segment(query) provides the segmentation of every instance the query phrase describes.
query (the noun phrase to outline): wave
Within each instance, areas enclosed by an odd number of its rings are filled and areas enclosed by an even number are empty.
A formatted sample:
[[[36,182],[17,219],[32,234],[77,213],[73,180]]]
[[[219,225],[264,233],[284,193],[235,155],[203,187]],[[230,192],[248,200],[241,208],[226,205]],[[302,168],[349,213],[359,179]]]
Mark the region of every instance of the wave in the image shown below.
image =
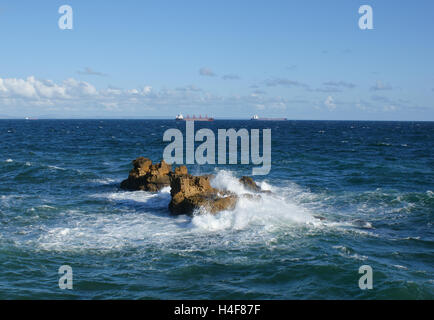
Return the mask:
[[[90,182],[99,185],[110,185],[115,183],[119,183],[121,182],[115,179],[109,178],[101,178],[99,179],[91,179]]]
[[[248,245],[274,246],[280,237],[305,237],[315,233],[334,232],[355,232],[362,236],[370,235],[367,231],[359,230],[361,222],[354,221],[340,222],[329,220],[325,213],[325,219],[318,219],[317,213],[305,204],[316,195],[292,183],[283,188],[274,186],[265,181],[257,183],[265,190],[269,190],[269,193],[262,193],[259,199],[244,196],[253,193],[245,188],[231,171],[220,170],[211,182],[214,187],[230,190],[239,196],[239,200],[234,210],[221,212],[215,215],[205,213],[188,216],[171,216],[168,210],[170,199],[170,188],[166,187],[156,194],[142,191],[114,191],[89,195],[89,197],[109,202],[102,207],[104,212],[86,212],[79,210],[69,210],[60,213],[49,221],[45,220],[35,225],[34,239],[16,239],[18,242],[45,250],[73,251],[78,250],[119,250],[126,247],[143,248],[155,247],[159,248],[176,246],[178,250],[206,244],[217,248]]]
[[[67,169],[52,165],[48,165],[47,168],[54,170],[59,170],[63,171],[67,170]]]
[[[364,255],[360,255],[354,252],[355,251],[347,247],[341,245],[332,246],[334,247],[332,248],[338,250],[339,255],[343,257],[361,261],[367,260],[368,258],[368,257]]]
[[[252,226],[261,226],[269,230],[281,228],[283,226],[296,223],[301,224],[310,224],[314,225],[320,223],[314,216],[310,210],[291,200],[280,189],[273,187],[266,182],[259,183],[263,187],[272,193],[262,193],[259,199],[253,199],[244,195],[253,193],[245,188],[230,171],[220,170],[211,182],[212,186],[221,189],[226,189],[238,195],[239,200],[234,210],[228,211],[224,211],[216,215],[205,214],[195,215],[192,220],[192,225],[197,228],[209,231],[214,231],[228,229],[240,230]]]
[[[105,193],[90,195],[90,197],[97,198],[103,198],[120,202],[129,202],[146,203],[152,199],[160,199],[164,198],[166,201],[169,197],[168,196],[170,193],[170,187],[166,187],[156,193],[147,192],[143,191],[120,191]]]

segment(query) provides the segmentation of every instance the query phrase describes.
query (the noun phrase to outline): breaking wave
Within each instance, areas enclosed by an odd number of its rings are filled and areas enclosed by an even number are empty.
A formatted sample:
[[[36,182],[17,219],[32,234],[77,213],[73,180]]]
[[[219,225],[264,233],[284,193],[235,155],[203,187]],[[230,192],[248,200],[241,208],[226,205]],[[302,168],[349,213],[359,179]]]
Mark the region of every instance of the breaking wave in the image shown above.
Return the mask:
[[[314,232],[323,232],[332,229],[347,231],[347,228],[358,227],[348,222],[336,222],[319,219],[312,210],[302,203],[313,196],[310,192],[304,191],[295,184],[282,188],[271,185],[264,181],[259,183],[263,190],[269,190],[258,197],[246,197],[246,195],[254,196],[253,192],[245,189],[232,172],[222,170],[217,173],[211,184],[215,187],[229,190],[239,195],[239,200],[234,210],[221,212],[215,215],[204,213],[196,214],[191,217],[184,215],[175,217],[170,214],[167,207],[170,200],[170,188],[166,187],[157,193],[138,191],[133,192],[116,190],[112,192],[95,194],[88,196],[96,201],[108,202],[108,212],[83,212],[79,210],[70,210],[60,213],[55,221],[47,221],[42,225],[37,227],[37,237],[25,240],[27,245],[35,246],[43,250],[79,250],[119,250],[126,247],[165,247],[173,245],[184,247],[199,243],[205,237],[210,246],[214,245],[220,248],[226,245],[254,243],[265,245],[272,243],[281,234],[299,237]],[[359,231],[361,235],[366,235],[366,231]]]
[[[249,194],[253,195],[254,193],[246,189],[231,172],[222,170],[218,172],[212,182],[212,186],[221,189],[226,189],[238,195],[239,200],[234,211],[224,211],[216,215],[204,214],[206,215],[195,215],[192,220],[192,224],[198,228],[211,231],[226,229],[233,229],[238,230],[247,228],[249,226],[261,226],[269,230],[273,230],[289,224],[314,224],[318,223],[313,214],[306,208],[302,206],[295,201],[291,201],[287,194],[282,190],[278,188],[274,188],[265,182],[260,183],[263,190],[267,190],[271,193],[263,193],[258,197],[245,197]]]

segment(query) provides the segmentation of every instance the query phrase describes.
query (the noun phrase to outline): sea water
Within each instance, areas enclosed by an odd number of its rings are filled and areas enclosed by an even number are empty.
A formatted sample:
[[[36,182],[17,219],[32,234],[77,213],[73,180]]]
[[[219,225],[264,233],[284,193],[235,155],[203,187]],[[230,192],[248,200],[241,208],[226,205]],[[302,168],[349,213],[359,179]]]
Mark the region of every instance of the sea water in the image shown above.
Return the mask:
[[[133,158],[143,156],[159,161],[167,144],[162,138],[165,131],[170,128],[186,129],[183,123],[170,120],[0,120],[0,299],[9,299],[292,299],[434,299],[434,122],[285,121],[279,122],[243,121],[218,121],[196,124],[196,128],[210,128],[215,132],[223,128],[272,129],[272,160],[270,174],[254,178],[262,188],[270,191],[257,200],[242,197],[233,211],[224,211],[216,215],[171,216],[168,210],[171,189],[165,188],[157,193],[122,191],[118,185],[128,176]],[[191,174],[215,173],[212,184],[239,194],[249,193],[236,179],[251,173],[252,165],[188,165]],[[68,264],[73,270],[73,290],[60,290],[58,268]],[[361,265],[370,265],[373,271],[373,290],[361,290],[358,284]]]

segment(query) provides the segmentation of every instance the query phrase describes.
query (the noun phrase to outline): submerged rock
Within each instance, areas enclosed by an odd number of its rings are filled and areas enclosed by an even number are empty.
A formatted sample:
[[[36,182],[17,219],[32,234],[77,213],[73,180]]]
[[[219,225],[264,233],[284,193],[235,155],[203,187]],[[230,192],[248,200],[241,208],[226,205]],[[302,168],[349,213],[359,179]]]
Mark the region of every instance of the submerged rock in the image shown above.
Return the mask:
[[[167,164],[163,159],[161,163],[153,164],[151,160],[147,158],[141,157],[136,159],[132,161],[134,168],[130,172],[128,178],[122,182],[120,187],[125,190],[134,191],[140,190],[149,191],[153,192],[158,191],[165,187],[170,185],[170,181],[169,174],[171,171],[171,166]]]

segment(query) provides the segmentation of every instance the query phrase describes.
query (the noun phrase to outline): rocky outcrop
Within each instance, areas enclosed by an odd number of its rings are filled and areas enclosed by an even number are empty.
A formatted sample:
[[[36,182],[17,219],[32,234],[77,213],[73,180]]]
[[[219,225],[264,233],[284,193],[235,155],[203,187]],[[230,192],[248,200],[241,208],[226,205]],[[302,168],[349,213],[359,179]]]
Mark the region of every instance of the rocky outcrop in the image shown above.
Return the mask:
[[[124,180],[121,184],[121,188],[126,190],[133,191],[141,190],[154,192],[162,189],[162,188],[170,185],[169,173],[171,173],[171,166],[167,164],[163,159],[161,163],[153,164],[151,160],[147,158],[141,157],[132,162],[134,167],[130,172],[128,179]]]
[[[154,165],[149,158],[139,157],[132,162],[133,168],[130,172],[128,178],[121,183],[121,188],[126,190],[135,191],[139,190],[155,192],[167,186],[171,186],[171,200],[169,204],[169,209],[172,214],[191,214],[196,211],[208,212],[214,214],[221,211],[234,209],[238,200],[238,196],[226,190],[220,190],[212,187],[210,183],[213,175],[194,176],[190,174],[185,166],[176,167],[172,172],[172,167],[163,161]],[[249,177],[242,177],[239,181],[250,191],[260,192],[261,188]],[[247,194],[242,196],[254,199],[259,199],[260,195]]]
[[[182,167],[175,169],[175,173],[171,177],[171,194],[172,198],[168,208],[172,214],[191,214],[198,209],[202,209],[213,214],[223,210],[230,210],[234,208],[238,199],[237,195],[224,191],[213,188],[210,184],[211,175],[197,176],[193,176],[188,174],[185,167]]]

